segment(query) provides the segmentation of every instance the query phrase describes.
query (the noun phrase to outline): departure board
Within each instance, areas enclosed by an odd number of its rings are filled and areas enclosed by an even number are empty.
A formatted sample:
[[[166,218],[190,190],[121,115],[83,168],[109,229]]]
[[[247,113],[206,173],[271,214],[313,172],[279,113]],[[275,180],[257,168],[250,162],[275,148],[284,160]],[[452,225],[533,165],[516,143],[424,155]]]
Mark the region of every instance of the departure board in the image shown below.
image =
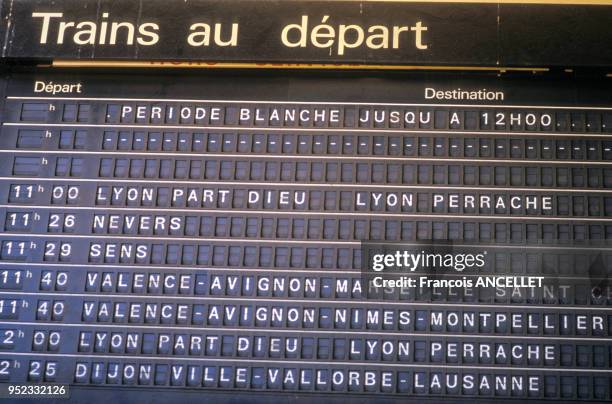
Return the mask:
[[[56,72],[42,69],[3,77],[0,148],[0,381],[4,383],[68,384],[73,398],[106,392],[112,397],[237,400],[331,399],[472,400],[608,401],[612,399],[612,288],[606,280],[612,270],[612,90],[610,81],[485,74],[389,74],[215,72],[186,74]],[[424,256],[437,244],[481,262],[477,270],[455,266],[455,272],[395,287],[366,266],[369,249],[409,248]]]

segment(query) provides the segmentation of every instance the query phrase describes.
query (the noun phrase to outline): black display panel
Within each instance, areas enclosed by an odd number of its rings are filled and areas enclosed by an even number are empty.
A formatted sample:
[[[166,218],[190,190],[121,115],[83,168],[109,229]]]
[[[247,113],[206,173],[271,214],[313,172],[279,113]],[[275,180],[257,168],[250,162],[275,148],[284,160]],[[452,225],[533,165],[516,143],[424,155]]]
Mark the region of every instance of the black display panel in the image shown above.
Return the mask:
[[[81,60],[174,61],[286,63],[342,63],[380,65],[462,66],[560,68],[599,68],[603,70],[612,65],[611,34],[609,28],[612,12],[611,5],[576,3],[554,4],[497,2],[339,1],[203,0],[175,2],[169,7],[166,0],[129,1],[91,0],[68,0],[60,1],[38,0],[34,1],[3,2],[0,11],[3,22],[0,26],[1,57],[11,60]]]
[[[121,400],[346,400],[473,400],[610,401],[612,291],[607,279],[612,267],[612,95],[610,81],[464,75],[385,75],[211,73],[187,74],[61,74],[42,69],[31,74],[9,74],[4,78],[0,156],[0,380],[4,383],[69,383],[72,399]],[[516,286],[455,288],[433,287],[375,288],[362,261],[369,245],[400,245],[421,253],[433,245],[450,243],[456,252],[486,254],[484,267],[430,279],[508,278]],[[544,276],[541,288],[524,284]]]

